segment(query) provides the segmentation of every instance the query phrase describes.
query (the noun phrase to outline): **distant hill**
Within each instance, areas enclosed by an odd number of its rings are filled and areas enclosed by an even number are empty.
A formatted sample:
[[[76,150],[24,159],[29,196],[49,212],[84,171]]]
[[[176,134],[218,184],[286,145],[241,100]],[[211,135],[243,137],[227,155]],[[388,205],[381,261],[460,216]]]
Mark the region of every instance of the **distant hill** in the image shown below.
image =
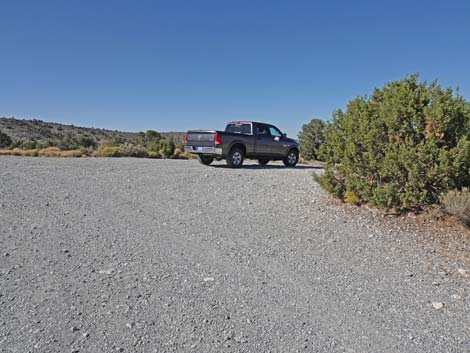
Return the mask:
[[[40,146],[58,146],[61,142],[68,138],[92,137],[99,144],[115,141],[121,143],[135,143],[139,136],[138,132],[127,132],[89,127],[81,127],[32,119],[33,120],[10,118],[2,117],[0,120],[0,131],[9,136],[14,143],[24,145],[30,143]],[[181,143],[184,139],[184,132],[159,132],[163,138],[170,138],[176,143]]]

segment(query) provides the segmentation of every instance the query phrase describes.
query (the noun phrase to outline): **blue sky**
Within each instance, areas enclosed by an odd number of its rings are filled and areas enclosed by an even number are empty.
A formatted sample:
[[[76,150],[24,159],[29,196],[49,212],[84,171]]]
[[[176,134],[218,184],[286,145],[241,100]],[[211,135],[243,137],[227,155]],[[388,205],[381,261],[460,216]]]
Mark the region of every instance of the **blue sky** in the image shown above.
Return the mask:
[[[370,93],[373,88],[411,73],[420,73],[422,79],[439,81],[444,86],[460,87],[461,94],[470,99],[470,3],[463,1],[274,1],[241,0],[99,1],[10,1],[0,0],[0,116],[12,116],[132,131],[151,129],[163,131],[202,128],[223,129],[227,120],[257,120],[273,122],[290,135],[296,135],[302,124],[314,117],[329,119],[334,109],[343,108],[353,97]]]

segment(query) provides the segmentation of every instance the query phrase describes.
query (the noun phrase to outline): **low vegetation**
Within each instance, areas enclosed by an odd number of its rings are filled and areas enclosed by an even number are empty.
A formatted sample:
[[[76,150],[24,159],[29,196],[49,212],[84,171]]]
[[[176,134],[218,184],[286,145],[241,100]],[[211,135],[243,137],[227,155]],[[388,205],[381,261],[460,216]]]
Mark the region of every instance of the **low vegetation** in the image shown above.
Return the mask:
[[[22,149],[16,148],[8,150],[0,150],[0,155],[12,155],[16,156],[43,157],[79,157],[86,156],[79,150],[62,150],[56,147],[51,147],[43,149]]]
[[[436,83],[419,82],[416,74],[402,80],[389,83],[380,89],[375,89],[370,97],[359,97],[349,102],[346,111],[339,110],[334,113],[333,120],[325,129],[325,142],[320,148],[319,154],[325,162],[325,173],[316,178],[325,189],[340,198],[351,203],[368,203],[381,208],[400,211],[421,209],[429,205],[442,201],[448,212],[464,219],[468,213],[466,203],[468,199],[468,193],[462,193],[462,189],[470,186],[470,104],[460,95],[449,88],[443,89]]]
[[[459,219],[468,226],[470,226],[470,193],[468,189],[461,190],[463,191],[458,191],[452,190],[446,193],[442,196],[441,201],[445,211]]]
[[[59,157],[80,157],[84,156],[105,157],[129,157],[187,159],[194,158],[190,154],[182,152],[183,147],[182,142],[184,136],[180,133],[161,133],[151,130],[138,133],[131,133],[92,128],[85,128],[68,125],[49,123],[38,120],[22,120],[11,118],[0,118],[0,149],[0,155],[42,156]]]

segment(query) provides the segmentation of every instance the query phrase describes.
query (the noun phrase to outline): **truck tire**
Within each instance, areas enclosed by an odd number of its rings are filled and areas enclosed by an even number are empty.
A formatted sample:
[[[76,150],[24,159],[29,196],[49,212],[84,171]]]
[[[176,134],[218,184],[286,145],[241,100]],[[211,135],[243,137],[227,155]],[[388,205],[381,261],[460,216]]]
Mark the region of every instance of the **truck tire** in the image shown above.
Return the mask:
[[[209,165],[213,162],[214,158],[212,157],[202,155],[198,155],[198,160],[201,164],[205,165]]]
[[[284,165],[287,167],[294,167],[297,165],[299,158],[299,154],[297,150],[293,149],[291,149],[283,160]]]
[[[238,168],[242,166],[244,159],[244,155],[243,150],[237,147],[233,147],[230,151],[226,158],[227,165],[231,168]]]
[[[268,164],[269,160],[267,159],[259,159],[258,162],[258,164],[263,166]]]

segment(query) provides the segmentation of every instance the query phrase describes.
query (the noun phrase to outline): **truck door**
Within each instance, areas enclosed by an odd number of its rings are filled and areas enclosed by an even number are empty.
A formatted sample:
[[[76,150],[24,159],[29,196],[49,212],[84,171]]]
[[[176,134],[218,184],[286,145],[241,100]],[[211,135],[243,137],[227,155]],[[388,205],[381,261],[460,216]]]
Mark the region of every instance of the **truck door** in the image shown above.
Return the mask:
[[[270,141],[269,148],[269,152],[271,155],[278,156],[285,156],[287,152],[284,141],[283,140],[284,137],[280,130],[274,126],[270,125],[268,127],[269,134],[271,139]]]
[[[268,126],[264,124],[253,124],[255,139],[255,154],[258,155],[266,155],[266,156],[270,155],[271,148],[270,144],[272,139],[269,132]]]

